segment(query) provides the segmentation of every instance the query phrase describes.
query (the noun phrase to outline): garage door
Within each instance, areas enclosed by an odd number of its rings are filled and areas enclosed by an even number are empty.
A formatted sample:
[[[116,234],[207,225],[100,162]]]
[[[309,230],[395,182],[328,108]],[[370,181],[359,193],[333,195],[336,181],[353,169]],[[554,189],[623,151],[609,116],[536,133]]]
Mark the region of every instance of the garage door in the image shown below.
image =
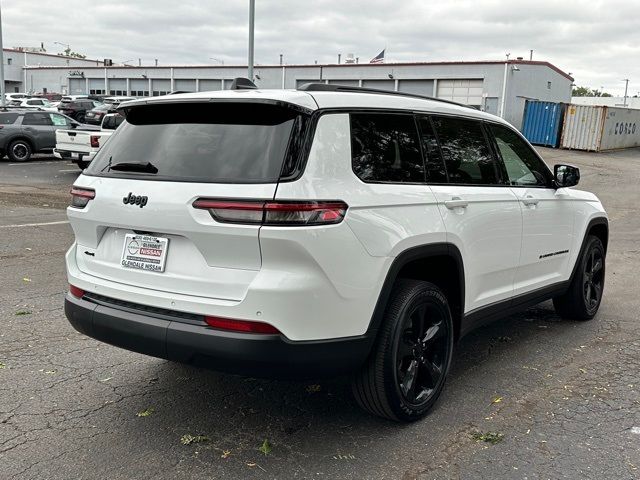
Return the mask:
[[[96,79],[95,78],[91,78],[90,80],[89,78],[89,94],[94,94],[98,95],[102,94],[106,94],[105,89],[105,82],[104,78],[100,78]]]
[[[362,85],[364,87],[376,89],[394,91],[395,89],[395,80],[363,80]]]
[[[196,83],[195,79],[175,79],[174,82],[174,91],[191,92],[196,92]]]
[[[460,79],[452,80],[446,79],[444,80],[438,80],[437,89],[437,97],[469,105],[478,106],[482,105],[483,79]]]
[[[109,81],[109,90],[108,94],[111,95],[124,96],[128,95],[127,90],[126,83],[126,79],[122,79],[111,78]]]
[[[71,78],[69,80],[69,88],[68,93],[72,95],[85,94],[89,94],[86,91],[86,83],[85,79]]]
[[[130,95],[137,97],[149,96],[149,81],[146,79],[130,79]]]
[[[398,90],[402,92],[421,95],[429,96],[433,96],[433,80],[399,80]]]
[[[200,79],[199,84],[199,91],[214,91],[221,90],[222,86],[222,83],[220,79]]]
[[[339,80],[328,80],[329,85],[330,84],[348,86],[353,86],[357,87],[359,85],[359,81],[357,80],[341,80],[337,79]]]
[[[171,90],[171,83],[170,79],[152,79],[152,96],[167,95]]]

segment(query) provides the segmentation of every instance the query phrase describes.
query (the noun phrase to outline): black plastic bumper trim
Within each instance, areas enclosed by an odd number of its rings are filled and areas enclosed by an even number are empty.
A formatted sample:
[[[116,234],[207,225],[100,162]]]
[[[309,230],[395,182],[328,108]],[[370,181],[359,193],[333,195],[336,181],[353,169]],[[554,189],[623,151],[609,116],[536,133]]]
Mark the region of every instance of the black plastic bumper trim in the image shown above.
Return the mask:
[[[360,368],[370,352],[372,341],[368,336],[353,337],[331,340],[293,342],[280,335],[264,335],[222,331],[203,325],[197,325],[114,308],[75,297],[68,293],[65,299],[65,313],[69,321],[77,331],[100,341],[135,352],[224,372],[251,376],[277,378],[310,378],[341,375],[352,372]]]

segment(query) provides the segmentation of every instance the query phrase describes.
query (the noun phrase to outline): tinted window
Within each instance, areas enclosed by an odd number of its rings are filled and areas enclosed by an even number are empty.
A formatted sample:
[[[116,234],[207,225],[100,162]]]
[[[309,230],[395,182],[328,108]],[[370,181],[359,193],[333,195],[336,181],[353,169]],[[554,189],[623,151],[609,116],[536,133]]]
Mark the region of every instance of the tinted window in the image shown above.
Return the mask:
[[[433,121],[445,162],[450,183],[463,184],[482,184],[486,185],[499,183],[496,169],[495,160],[488,145],[483,131],[482,124],[478,121],[456,118],[434,117]]]
[[[519,135],[508,128],[496,125],[492,125],[491,130],[493,134],[508,177],[510,185],[535,185],[544,186],[550,183],[550,174],[546,166],[529,146],[521,139]]]
[[[63,115],[59,114],[51,113],[49,115],[51,119],[54,126],[66,126],[71,125],[72,121],[67,117]]]
[[[427,172],[427,181],[431,183],[447,183],[447,174],[441,152],[430,121],[429,119],[424,117],[420,119],[420,131]]]
[[[418,141],[418,136],[415,121],[413,115],[385,114],[351,114],[351,134],[352,164],[355,174],[364,181],[375,182],[425,182],[424,166]]]
[[[15,122],[19,115],[15,113],[0,113],[0,124],[3,125],[7,125],[15,123]]]
[[[124,121],[124,117],[121,115],[115,115],[111,116],[106,116],[103,121],[102,124],[102,128],[105,129],[110,129],[114,130],[115,129]]]
[[[48,126],[52,125],[52,123],[48,113],[26,113],[23,120],[22,125],[40,126],[44,125]]]
[[[300,114],[290,109],[271,105],[242,103],[227,103],[223,104],[178,104],[141,106],[133,109],[127,114],[127,120],[114,133],[101,149],[85,174],[120,176],[134,176],[145,179],[222,183],[272,183],[278,181],[288,145],[293,125],[299,121]],[[158,171],[154,174],[112,170],[111,166],[124,163],[145,165],[150,162]]]

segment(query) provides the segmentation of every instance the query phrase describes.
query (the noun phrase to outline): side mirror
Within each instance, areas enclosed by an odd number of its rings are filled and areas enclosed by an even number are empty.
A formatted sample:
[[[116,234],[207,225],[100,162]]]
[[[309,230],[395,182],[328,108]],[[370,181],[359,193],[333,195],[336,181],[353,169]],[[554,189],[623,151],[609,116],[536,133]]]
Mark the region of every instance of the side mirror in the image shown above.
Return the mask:
[[[79,122],[75,122],[75,121],[70,124],[70,126],[73,130],[74,129],[80,126],[81,124]]]
[[[570,187],[574,186],[578,184],[580,179],[580,172],[578,168],[570,165],[559,164],[554,166],[554,175],[555,183],[557,188]]]

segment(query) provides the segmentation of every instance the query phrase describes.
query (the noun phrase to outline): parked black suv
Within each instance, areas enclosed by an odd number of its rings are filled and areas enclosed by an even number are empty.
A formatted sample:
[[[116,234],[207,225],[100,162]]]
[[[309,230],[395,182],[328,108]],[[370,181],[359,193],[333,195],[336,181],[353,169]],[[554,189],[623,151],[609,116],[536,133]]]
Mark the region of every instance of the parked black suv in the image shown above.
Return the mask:
[[[88,99],[79,99],[74,101],[61,102],[58,108],[59,112],[70,117],[75,120],[81,123],[85,123],[86,113],[89,111],[100,105],[100,102]]]
[[[41,151],[51,150],[56,146],[55,131],[61,128],[78,128],[81,124],[65,115],[41,111],[12,109],[0,111],[0,158],[6,154],[11,162],[21,162],[28,161],[33,153]]]

